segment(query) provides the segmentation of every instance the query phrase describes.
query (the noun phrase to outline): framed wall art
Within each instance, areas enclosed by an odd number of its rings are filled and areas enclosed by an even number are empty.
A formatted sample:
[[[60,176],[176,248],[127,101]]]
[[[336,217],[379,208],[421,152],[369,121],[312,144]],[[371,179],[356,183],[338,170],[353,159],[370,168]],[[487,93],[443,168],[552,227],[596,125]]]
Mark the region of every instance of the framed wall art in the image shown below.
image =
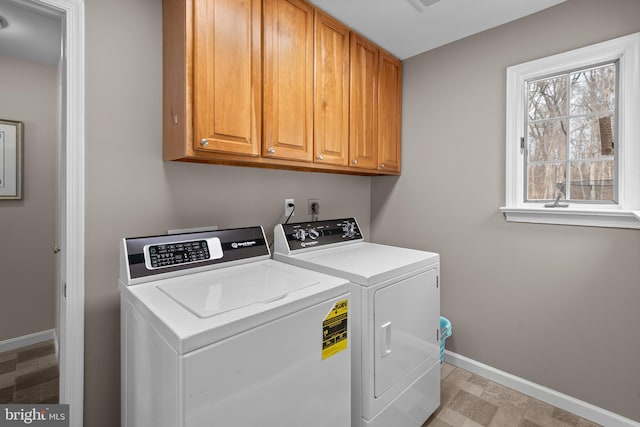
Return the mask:
[[[22,122],[6,120],[0,119],[0,200],[9,200],[22,199],[22,182],[23,150],[23,126]]]

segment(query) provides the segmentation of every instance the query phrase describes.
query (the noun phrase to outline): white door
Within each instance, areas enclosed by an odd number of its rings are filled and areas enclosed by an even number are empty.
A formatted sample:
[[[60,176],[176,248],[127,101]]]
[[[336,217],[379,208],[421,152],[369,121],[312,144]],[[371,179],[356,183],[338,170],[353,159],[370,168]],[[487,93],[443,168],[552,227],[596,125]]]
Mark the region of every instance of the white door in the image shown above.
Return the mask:
[[[374,390],[376,399],[428,358],[439,359],[439,293],[437,287],[437,269],[432,269],[378,290],[374,295],[374,322],[375,326],[374,343]]]

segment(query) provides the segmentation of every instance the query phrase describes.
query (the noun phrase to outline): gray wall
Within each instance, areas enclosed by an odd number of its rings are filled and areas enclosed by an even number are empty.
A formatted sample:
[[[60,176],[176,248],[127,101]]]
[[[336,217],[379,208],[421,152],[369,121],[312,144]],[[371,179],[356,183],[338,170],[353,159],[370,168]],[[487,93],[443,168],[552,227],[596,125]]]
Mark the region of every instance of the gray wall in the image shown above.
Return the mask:
[[[162,80],[161,45],[161,0],[86,0],[86,144],[86,268],[85,425],[111,427],[119,425],[120,392],[119,295],[117,288],[118,264],[118,244],[121,237],[162,233],[171,228],[213,225],[224,227],[263,225],[271,237],[274,224],[283,220],[284,197],[294,197],[300,210],[293,220],[307,220],[307,198],[320,198],[321,218],[355,215],[368,232],[370,219],[370,178],[350,176],[170,162],[163,162],[161,158],[162,125],[161,120]]]
[[[24,153],[23,200],[0,200],[0,341],[54,328],[54,306],[55,284],[53,247],[54,243],[57,177],[56,173],[58,101],[58,67],[0,55],[0,119],[22,121],[24,125]]]
[[[507,223],[498,209],[505,204],[505,73],[508,66],[634,32],[640,31],[640,2],[633,0],[571,0],[548,10],[412,58],[404,62],[403,115],[403,175],[398,178],[388,177],[372,179],[371,227],[373,240],[441,252],[442,258],[441,313],[452,320],[453,334],[446,347],[460,354],[636,420],[640,420],[640,231],[598,228]],[[395,224],[401,224],[401,231],[396,234]]]

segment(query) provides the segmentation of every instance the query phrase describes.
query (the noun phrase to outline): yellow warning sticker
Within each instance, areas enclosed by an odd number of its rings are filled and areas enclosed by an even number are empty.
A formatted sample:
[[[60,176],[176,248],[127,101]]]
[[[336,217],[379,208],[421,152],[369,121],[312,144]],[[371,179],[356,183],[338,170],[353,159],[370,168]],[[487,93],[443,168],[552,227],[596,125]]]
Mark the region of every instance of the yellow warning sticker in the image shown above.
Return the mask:
[[[323,333],[322,360],[326,359],[347,348],[348,336],[347,338],[348,324],[348,300],[344,299],[336,302],[333,309],[328,313],[323,322]]]

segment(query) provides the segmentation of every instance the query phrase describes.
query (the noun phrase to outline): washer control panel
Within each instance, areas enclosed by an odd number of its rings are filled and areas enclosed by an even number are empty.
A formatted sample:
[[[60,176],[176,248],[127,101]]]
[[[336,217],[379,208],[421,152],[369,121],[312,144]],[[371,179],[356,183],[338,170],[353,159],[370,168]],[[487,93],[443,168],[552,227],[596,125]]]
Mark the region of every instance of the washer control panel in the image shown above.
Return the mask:
[[[289,249],[292,250],[355,241],[362,240],[363,237],[355,218],[344,218],[342,219],[327,220],[312,222],[285,224],[281,224]]]
[[[121,258],[121,277],[124,283],[132,284],[141,283],[143,278],[148,278],[169,273],[173,275],[188,274],[195,269],[208,269],[219,268],[228,263],[241,263],[261,259],[268,259],[270,255],[269,246],[261,226],[222,230],[127,238],[123,239]]]
[[[203,240],[172,242],[171,243],[148,245],[144,246],[145,263],[148,269],[156,269],[181,264],[191,263],[221,258],[223,254],[220,239],[216,237]]]

